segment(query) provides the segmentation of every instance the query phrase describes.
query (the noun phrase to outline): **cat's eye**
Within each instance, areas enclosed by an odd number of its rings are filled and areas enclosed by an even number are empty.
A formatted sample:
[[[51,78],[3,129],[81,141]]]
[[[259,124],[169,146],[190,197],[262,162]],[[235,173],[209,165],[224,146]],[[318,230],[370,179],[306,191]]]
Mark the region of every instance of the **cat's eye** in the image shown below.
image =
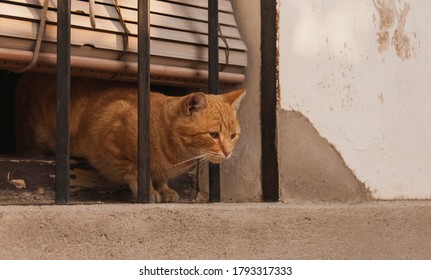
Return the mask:
[[[209,134],[213,139],[217,139],[219,137],[219,133],[217,132],[209,132]]]
[[[234,139],[237,135],[237,133],[233,133],[232,135],[231,133],[231,139]]]

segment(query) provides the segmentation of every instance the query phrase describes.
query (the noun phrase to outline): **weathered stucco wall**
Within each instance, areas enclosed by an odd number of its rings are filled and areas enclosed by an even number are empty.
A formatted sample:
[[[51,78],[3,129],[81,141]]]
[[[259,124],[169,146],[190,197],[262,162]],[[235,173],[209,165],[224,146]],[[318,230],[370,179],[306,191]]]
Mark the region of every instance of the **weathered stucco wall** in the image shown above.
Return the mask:
[[[351,171],[346,165],[339,153],[330,145],[326,139],[322,138],[310,122],[304,116],[297,112],[289,111],[279,111],[278,118],[280,122],[278,143],[279,147],[279,154],[282,155],[279,166],[280,172],[280,197],[282,202],[291,203],[316,202],[333,202],[354,203],[366,201],[370,199],[370,192],[365,188],[363,183],[359,182]]]
[[[281,109],[297,111],[309,119],[321,136],[327,139],[341,155],[347,165],[361,182],[370,189],[374,198],[383,199],[430,199],[431,160],[431,98],[430,94],[431,82],[431,31],[428,24],[431,19],[431,3],[426,1],[388,0],[335,0],[331,1],[317,0],[280,0],[280,81]],[[285,147],[280,146],[282,163],[291,160],[282,152]],[[280,134],[281,138],[290,136]]]

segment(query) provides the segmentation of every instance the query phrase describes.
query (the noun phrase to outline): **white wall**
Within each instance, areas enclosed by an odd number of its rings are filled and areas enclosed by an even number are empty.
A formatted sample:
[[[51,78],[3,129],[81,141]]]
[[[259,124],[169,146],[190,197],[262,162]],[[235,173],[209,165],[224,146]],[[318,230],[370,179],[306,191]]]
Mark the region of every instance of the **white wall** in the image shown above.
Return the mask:
[[[329,140],[341,154],[347,164],[361,181],[372,191],[375,198],[388,199],[398,198],[421,199],[431,199],[431,1],[419,0],[414,1],[400,0],[280,0],[280,70],[281,108],[288,110],[297,110],[309,118],[321,135]]]

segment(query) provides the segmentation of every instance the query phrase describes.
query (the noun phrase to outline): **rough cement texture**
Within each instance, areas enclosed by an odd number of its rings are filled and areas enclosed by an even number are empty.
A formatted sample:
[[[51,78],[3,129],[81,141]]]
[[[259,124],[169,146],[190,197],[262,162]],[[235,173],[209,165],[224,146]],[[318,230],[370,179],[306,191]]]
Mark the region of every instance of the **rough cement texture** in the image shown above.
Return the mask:
[[[315,204],[289,205],[278,203],[218,204],[158,204],[142,205],[128,204],[52,206],[0,206],[0,259],[7,259],[431,259],[431,201],[419,202],[369,202],[352,205],[340,204]]]
[[[346,166],[344,161],[340,155],[328,141],[320,135],[310,122],[300,113],[292,111],[279,110],[278,115],[279,130],[278,141],[280,160],[280,191],[281,200],[285,202],[316,201],[356,202],[369,200],[371,195],[362,183],[358,181],[350,169]]]

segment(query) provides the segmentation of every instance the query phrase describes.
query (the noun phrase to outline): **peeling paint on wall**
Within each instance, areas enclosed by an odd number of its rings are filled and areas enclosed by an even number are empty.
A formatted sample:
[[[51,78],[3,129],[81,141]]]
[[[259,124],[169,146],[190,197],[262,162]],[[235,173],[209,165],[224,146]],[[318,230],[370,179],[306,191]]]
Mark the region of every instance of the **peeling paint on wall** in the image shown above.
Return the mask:
[[[374,199],[431,199],[431,189],[429,185],[431,178],[431,127],[429,123],[431,116],[431,50],[425,46],[431,45],[431,1],[389,0],[364,1],[360,0],[307,0],[301,1],[287,0],[280,2],[280,57],[281,109],[298,111],[309,120],[320,134],[336,147],[346,164],[354,173],[372,192]],[[314,171],[303,166],[304,170]],[[292,137],[285,134],[280,137]]]
[[[379,16],[379,31],[377,34],[378,51],[382,53],[389,50],[390,45],[393,45],[396,53],[402,60],[409,59],[414,53],[414,47],[411,47],[410,42],[410,37],[405,33],[405,28],[407,17],[411,8],[409,3],[404,3],[403,7],[402,9],[398,8],[395,0],[374,0],[373,2]]]
[[[411,50],[410,44],[410,40],[409,36],[406,35],[404,29],[405,29],[406,19],[408,14],[410,10],[410,5],[408,4],[404,4],[404,7],[401,11],[399,15],[398,25],[394,33],[393,39],[393,43],[395,47],[396,52],[399,57],[403,59],[407,59],[410,58],[412,49]]]
[[[383,93],[380,93],[378,97],[379,100],[382,106],[384,103],[384,97]]]

